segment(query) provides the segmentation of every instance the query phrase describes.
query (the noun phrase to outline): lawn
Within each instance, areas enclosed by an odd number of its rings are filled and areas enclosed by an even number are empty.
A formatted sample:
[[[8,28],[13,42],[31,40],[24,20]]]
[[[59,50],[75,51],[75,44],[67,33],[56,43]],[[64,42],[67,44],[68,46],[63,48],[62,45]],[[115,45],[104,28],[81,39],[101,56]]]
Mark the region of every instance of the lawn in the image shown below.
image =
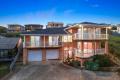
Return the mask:
[[[110,36],[109,41],[109,47],[110,53],[114,55],[115,56],[120,59],[120,36]]]
[[[7,62],[0,62],[0,78],[4,77],[5,75],[9,73],[9,64],[11,63]]]

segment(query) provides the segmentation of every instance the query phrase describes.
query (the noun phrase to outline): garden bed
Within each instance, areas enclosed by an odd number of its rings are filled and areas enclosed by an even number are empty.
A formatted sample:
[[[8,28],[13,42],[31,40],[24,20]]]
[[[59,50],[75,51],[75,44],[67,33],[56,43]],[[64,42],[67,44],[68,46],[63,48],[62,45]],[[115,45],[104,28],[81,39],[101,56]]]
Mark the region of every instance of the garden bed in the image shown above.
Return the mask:
[[[96,55],[92,57],[90,58],[92,59],[85,61],[83,65],[84,65],[84,69],[94,71],[105,71],[110,72],[117,71],[119,69],[117,65],[112,62],[106,55]],[[71,58],[67,58],[64,63],[65,64],[66,64],[73,67],[81,69],[80,62],[81,61],[74,60]]]

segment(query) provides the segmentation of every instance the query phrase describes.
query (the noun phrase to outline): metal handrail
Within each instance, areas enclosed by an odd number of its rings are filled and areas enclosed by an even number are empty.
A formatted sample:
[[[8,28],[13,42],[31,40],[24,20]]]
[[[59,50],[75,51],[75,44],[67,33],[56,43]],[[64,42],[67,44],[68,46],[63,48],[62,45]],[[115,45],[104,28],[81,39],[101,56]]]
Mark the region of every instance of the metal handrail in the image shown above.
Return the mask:
[[[76,33],[72,36],[74,36],[74,39],[108,39],[108,34],[98,34],[86,33],[80,34],[82,33]]]
[[[53,46],[58,46],[62,45],[62,42],[47,42],[43,43],[37,42],[23,42],[24,47],[29,47],[27,46],[34,47],[40,47]]]
[[[21,45],[19,46],[18,51],[16,55],[10,65],[10,71],[12,71],[18,58],[22,50],[22,48],[23,44],[19,44]]]
[[[89,57],[90,57],[97,54],[104,54],[105,53],[105,49],[97,49],[95,50],[91,49],[87,49],[87,51],[83,50],[85,51],[83,51],[79,49],[75,49],[74,53],[75,51],[75,56],[80,57],[84,57],[82,58]],[[95,52],[95,53],[94,54],[94,52]]]

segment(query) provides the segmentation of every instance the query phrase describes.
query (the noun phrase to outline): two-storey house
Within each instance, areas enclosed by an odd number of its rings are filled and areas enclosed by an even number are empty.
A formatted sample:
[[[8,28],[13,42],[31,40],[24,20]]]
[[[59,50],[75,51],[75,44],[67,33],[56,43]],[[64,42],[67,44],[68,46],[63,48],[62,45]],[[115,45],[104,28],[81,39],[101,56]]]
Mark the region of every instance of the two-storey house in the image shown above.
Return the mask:
[[[40,30],[38,30],[30,32],[26,32],[22,33],[22,36],[24,36],[24,41],[23,58],[23,63],[25,64],[32,61],[42,61],[42,63],[44,63],[48,60],[53,59],[57,59],[63,61],[67,58],[70,57],[71,58],[78,59],[82,64],[84,60],[88,59],[92,56],[93,56],[97,54],[101,55],[109,53],[108,52],[108,28],[109,26],[97,24],[79,23],[81,24],[74,24],[68,27],[52,28],[48,28]]]

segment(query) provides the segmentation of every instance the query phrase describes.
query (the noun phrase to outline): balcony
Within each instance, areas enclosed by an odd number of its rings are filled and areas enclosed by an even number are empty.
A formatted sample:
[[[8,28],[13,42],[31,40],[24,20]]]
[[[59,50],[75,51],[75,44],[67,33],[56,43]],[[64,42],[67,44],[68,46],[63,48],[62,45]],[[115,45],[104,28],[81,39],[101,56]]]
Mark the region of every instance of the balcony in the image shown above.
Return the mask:
[[[106,39],[107,41],[108,37],[108,34],[90,34],[86,33],[82,34],[78,33],[76,33],[73,35],[73,39],[76,40],[101,40]]]
[[[24,49],[25,47],[28,48],[40,48],[53,47],[61,47],[62,45],[62,43],[60,42],[47,42],[43,43],[37,42],[31,43],[33,42],[24,42],[23,45]]]
[[[97,55],[101,55],[105,53],[105,49],[95,49],[97,50],[86,49],[83,51],[82,51],[79,49],[75,49],[75,55],[76,57],[85,58],[89,58],[89,57],[99,54]]]

